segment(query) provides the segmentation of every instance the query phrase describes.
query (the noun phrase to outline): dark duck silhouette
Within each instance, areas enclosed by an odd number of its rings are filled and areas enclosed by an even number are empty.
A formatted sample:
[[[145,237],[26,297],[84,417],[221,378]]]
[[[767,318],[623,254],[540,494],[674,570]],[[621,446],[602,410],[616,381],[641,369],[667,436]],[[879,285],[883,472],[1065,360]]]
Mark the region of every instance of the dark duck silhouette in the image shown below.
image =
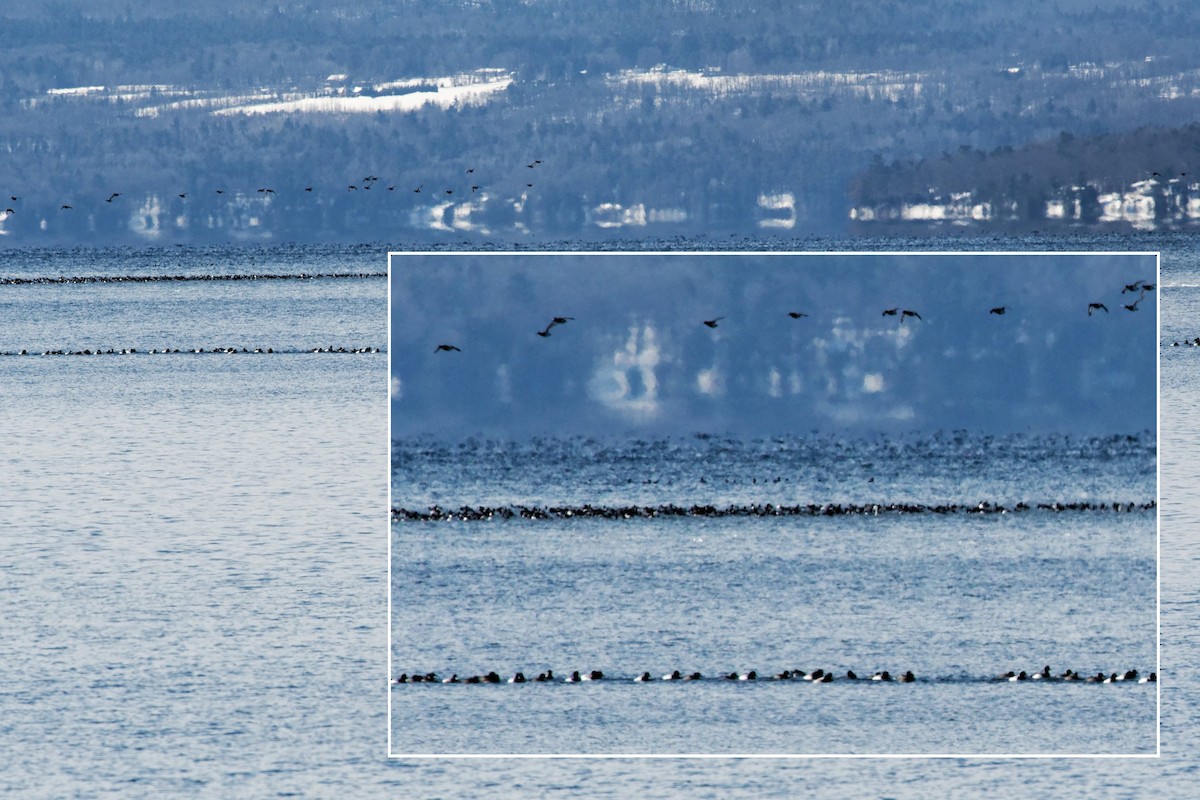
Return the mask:
[[[539,336],[546,337],[550,336],[550,330],[557,325],[563,325],[567,322],[574,319],[573,317],[556,316],[552,320],[543,330],[537,332]]]

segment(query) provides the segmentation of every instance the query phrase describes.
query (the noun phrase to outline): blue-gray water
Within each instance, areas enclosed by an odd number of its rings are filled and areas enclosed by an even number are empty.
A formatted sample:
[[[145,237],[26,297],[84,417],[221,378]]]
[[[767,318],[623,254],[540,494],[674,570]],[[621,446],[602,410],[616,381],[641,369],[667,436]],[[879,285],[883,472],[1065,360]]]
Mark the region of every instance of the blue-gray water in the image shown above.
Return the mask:
[[[14,796],[548,796],[615,797],[747,796],[914,797],[1005,793],[1020,796],[1190,797],[1197,773],[1197,605],[1200,498],[1190,484],[1200,451],[1193,397],[1200,384],[1195,350],[1176,348],[1162,355],[1162,758],[1152,759],[786,761],[712,760],[387,760],[386,482],[386,357],[292,353],[254,361],[256,355],[63,358],[0,361],[0,437],[7,488],[3,498],[3,590],[0,788]],[[116,316],[118,332],[94,341],[51,333],[55,324],[110,330],[87,320],[97,285],[54,287],[76,301],[71,318],[40,313],[18,321],[14,309],[39,300],[27,287],[0,289],[6,323],[0,350],[27,347],[119,347],[215,346],[383,344],[384,280],[308,282],[308,313],[266,291],[245,314],[211,304],[193,314],[191,302],[155,310],[179,286],[165,285],[147,302]],[[1200,249],[1187,237],[987,242],[988,247],[1164,249],[1161,303],[1164,340],[1200,333]],[[276,272],[333,260],[355,268],[383,263],[371,250],[308,253],[230,249],[206,254],[197,268],[261,258]],[[155,271],[142,253],[5,253],[2,272],[77,274],[81,265],[105,257]],[[165,250],[155,255],[164,273],[176,273],[192,255]],[[1136,699],[1146,687],[1088,687]],[[555,687],[628,693],[634,687]],[[156,333],[149,339],[119,334],[123,328]],[[838,242],[839,248],[907,244]],[[361,327],[363,341],[351,336],[342,324]],[[481,704],[504,694],[474,694]],[[788,686],[809,693],[832,687]],[[302,286],[284,291],[295,302]]]
[[[1062,437],[956,435],[848,441],[826,436],[744,440],[708,437],[657,441],[540,440],[523,446],[479,440],[451,446],[411,439],[394,444],[393,504],[403,511],[471,507],[556,509],[553,518],[405,520],[393,526],[394,672],[477,675],[601,670],[607,678],[593,688],[522,686],[506,695],[471,686],[396,685],[392,691],[395,752],[688,753],[1149,753],[1156,748],[1156,692],[1078,692],[1096,686],[988,684],[1008,669],[1033,673],[1048,662],[1089,675],[1155,667],[1155,512],[1155,442],[1150,435],[1078,440]],[[810,672],[819,667],[837,674],[916,671],[915,691],[880,694],[877,684],[760,682],[751,691],[716,676],[755,668],[764,678],[795,668]],[[675,669],[707,675],[713,682],[640,686],[631,681],[646,670],[658,677]],[[644,516],[644,508],[693,508],[693,513]],[[1088,509],[1053,511],[1053,504],[1089,504]]]

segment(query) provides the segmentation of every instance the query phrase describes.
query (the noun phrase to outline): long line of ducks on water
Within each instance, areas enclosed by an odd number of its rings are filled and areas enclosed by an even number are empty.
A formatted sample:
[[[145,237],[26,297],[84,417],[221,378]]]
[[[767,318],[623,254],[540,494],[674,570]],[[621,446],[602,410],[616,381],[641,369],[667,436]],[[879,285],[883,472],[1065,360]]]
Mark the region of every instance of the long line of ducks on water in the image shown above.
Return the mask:
[[[0,356],[25,356],[29,355],[58,356],[140,355],[185,354],[291,354],[314,353],[359,354],[377,354],[383,351],[378,347],[336,347],[330,346],[305,349],[280,349],[256,347],[252,349],[241,347],[185,348],[185,349],[165,347],[140,350],[136,348],[104,349],[51,349],[40,351],[23,349],[19,351],[0,351]]]
[[[1135,312],[1144,296],[1155,291],[1155,285],[1139,280],[1127,285],[1122,289],[1122,295],[1131,292],[1137,292],[1139,297],[1131,303],[1121,305],[1126,311]],[[897,306],[884,309],[881,316],[898,318],[900,326],[904,324],[906,319],[924,320],[920,313],[914,310]],[[563,326],[576,318],[569,316],[558,315],[552,317],[549,323],[543,328],[533,332],[541,338],[549,338],[556,326]],[[463,352],[458,345],[450,343],[439,343],[434,348],[433,353],[444,353]],[[1098,312],[1110,313],[1108,307],[1102,302],[1091,302],[1086,305],[1089,318]],[[701,324],[715,330],[726,317],[717,316],[710,319],[701,320]],[[1008,306],[996,306],[989,309],[988,315],[1003,316],[1008,312]],[[787,312],[787,316],[793,320],[798,320],[811,316],[805,312],[792,310]],[[1200,345],[1200,337],[1195,340]]]
[[[0,285],[36,285],[114,283],[192,282],[217,281],[297,280],[368,278],[388,277],[386,272],[362,272],[354,273],[275,273],[229,274],[211,273],[199,274],[153,275],[107,275],[83,276],[0,277]]]
[[[1003,514],[1029,511],[1035,509],[1055,512],[1078,511],[1120,513],[1154,510],[1157,502],[1061,502],[1031,504],[1023,501],[1011,506],[984,501],[977,504],[870,503],[866,504],[832,503],[797,505],[758,504],[717,506],[711,505],[604,506],[599,507],[588,504],[566,507],[490,506],[447,509],[435,506],[423,511],[393,507],[390,514],[394,520],[422,522],[437,521],[475,521],[521,519],[540,520],[585,518],[624,519],[670,517],[714,517],[830,516],[896,514]]]
[[[597,670],[582,672],[577,670],[563,678],[555,676],[552,670],[547,670],[527,679],[523,672],[517,672],[506,680],[493,670],[485,674],[461,678],[456,674],[441,679],[436,673],[403,673],[392,682],[397,685],[413,683],[474,684],[510,684],[555,682],[578,683],[605,680],[604,672]],[[1144,676],[1135,669],[1108,673],[1098,672],[1094,675],[1080,675],[1077,671],[1069,669],[1055,676],[1048,665],[1041,670],[1030,673],[1025,671],[1016,672],[1011,670],[1001,675],[980,680],[988,682],[1074,682],[1110,684],[1115,683],[1157,683],[1156,671]],[[759,676],[756,671],[722,673],[708,680],[745,681],[771,680],[776,681],[790,681],[801,680],[813,683],[831,683],[837,681],[862,681],[912,683],[919,680],[910,669],[897,677],[885,670],[861,678],[852,670],[847,670],[841,679],[821,668],[810,672],[799,670],[785,670],[772,676]],[[685,673],[675,670],[656,679],[647,671],[634,677],[610,678],[609,682],[695,681],[706,680],[700,672]],[[922,682],[938,682],[937,679],[922,679]]]

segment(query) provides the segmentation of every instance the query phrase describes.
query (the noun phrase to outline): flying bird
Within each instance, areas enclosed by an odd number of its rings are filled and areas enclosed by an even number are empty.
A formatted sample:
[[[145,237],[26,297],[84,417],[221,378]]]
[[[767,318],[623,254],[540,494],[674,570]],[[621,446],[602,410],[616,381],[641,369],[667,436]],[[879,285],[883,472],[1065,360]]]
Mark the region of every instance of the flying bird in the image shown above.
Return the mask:
[[[1123,307],[1127,310],[1132,312],[1138,310],[1137,306],[1140,301],[1140,297],[1139,300],[1135,301],[1131,304],[1125,304]]]
[[[801,312],[792,311],[788,312],[788,316],[793,319],[797,319],[802,318],[809,316],[808,314]]]
[[[997,315],[1004,315],[1006,312],[1006,307],[995,307],[990,309],[989,313]]]
[[[115,192],[113,192],[106,200],[107,203],[111,203],[113,200],[119,196],[119,193]]]
[[[187,195],[186,192],[184,193],[180,193],[177,195],[181,198],[182,198],[186,199]]]
[[[899,309],[894,307],[895,308],[886,309],[882,312],[882,316],[894,316],[898,314]]]
[[[718,317],[713,319],[704,321],[703,324],[709,327],[714,329],[718,327],[718,322],[725,317]]]
[[[424,185],[420,185],[414,189],[413,192],[416,193],[420,193]]]
[[[67,204],[60,205],[60,209],[66,210],[70,210],[73,208],[72,206]]]
[[[1131,284],[1125,285],[1122,291],[1122,294],[1137,291],[1141,288],[1144,282],[1139,280]]]
[[[311,186],[307,186],[305,189],[306,192],[311,192],[313,191],[313,187]]]
[[[456,346],[448,344],[440,344],[436,347],[434,352],[461,352],[460,348]]]
[[[1093,303],[1089,303],[1088,308],[1088,315],[1091,316],[1094,310],[1102,310],[1108,313],[1107,307],[1103,303],[1095,302]]]
[[[901,313],[901,323],[903,323],[906,317],[914,317],[918,319],[923,319],[916,311],[905,309]]]
[[[552,319],[552,320],[543,330],[537,332],[539,336],[546,337],[550,336],[550,330],[556,325],[562,325],[569,321],[574,319],[573,317],[557,316]]]

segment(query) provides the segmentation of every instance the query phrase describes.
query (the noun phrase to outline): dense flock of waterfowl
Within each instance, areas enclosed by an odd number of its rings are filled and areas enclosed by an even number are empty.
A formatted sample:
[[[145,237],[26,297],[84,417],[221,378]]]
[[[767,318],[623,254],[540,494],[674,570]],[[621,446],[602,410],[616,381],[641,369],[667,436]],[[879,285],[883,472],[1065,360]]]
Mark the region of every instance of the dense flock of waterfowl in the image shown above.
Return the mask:
[[[1037,671],[1009,671],[1001,675],[965,680],[959,677],[919,678],[910,670],[894,676],[886,670],[860,676],[852,669],[838,675],[820,668],[809,672],[798,669],[760,676],[755,670],[744,672],[721,672],[706,677],[700,672],[686,672],[678,670],[656,677],[647,671],[632,675],[606,677],[602,670],[574,671],[564,677],[555,676],[552,669],[528,677],[520,671],[505,679],[495,671],[461,678],[455,673],[448,677],[439,677],[435,672],[402,674],[391,682],[395,685],[416,683],[467,684],[580,683],[606,680],[610,683],[645,683],[657,681],[806,681],[812,683],[855,682],[903,683],[1023,682],[1074,682],[1110,684],[1117,683],[1157,683],[1157,674],[1142,675],[1135,669],[1082,675],[1071,668],[1055,676],[1048,665]]]
[[[465,506],[455,509],[445,509],[435,506],[422,510],[393,507],[391,513],[393,521],[477,521],[518,519],[539,520],[587,518],[622,519],[685,517],[766,517],[789,516],[825,517],[854,515],[971,514],[1004,514],[1034,511],[1065,512],[1123,513],[1155,510],[1156,502],[1102,502],[1035,503],[1019,502],[1011,506],[984,501],[976,504],[871,503],[867,504],[832,503],[787,505],[783,504],[678,505],[674,504],[613,506],[596,506],[589,504],[577,506]]]
[[[68,284],[123,283],[188,282],[291,280],[382,278],[387,278],[387,272],[376,272],[302,273],[205,274],[151,275],[103,275],[81,276],[29,277],[0,277],[0,285],[45,285]]]
[[[329,346],[303,349],[276,348],[220,346],[207,349],[202,347],[174,348],[168,347],[144,349],[133,348],[81,349],[51,349],[39,351],[31,351],[24,349],[17,351],[0,351],[0,356],[78,356],[131,355],[242,354],[289,354],[318,353],[353,354],[377,354],[385,351],[375,346]]]

